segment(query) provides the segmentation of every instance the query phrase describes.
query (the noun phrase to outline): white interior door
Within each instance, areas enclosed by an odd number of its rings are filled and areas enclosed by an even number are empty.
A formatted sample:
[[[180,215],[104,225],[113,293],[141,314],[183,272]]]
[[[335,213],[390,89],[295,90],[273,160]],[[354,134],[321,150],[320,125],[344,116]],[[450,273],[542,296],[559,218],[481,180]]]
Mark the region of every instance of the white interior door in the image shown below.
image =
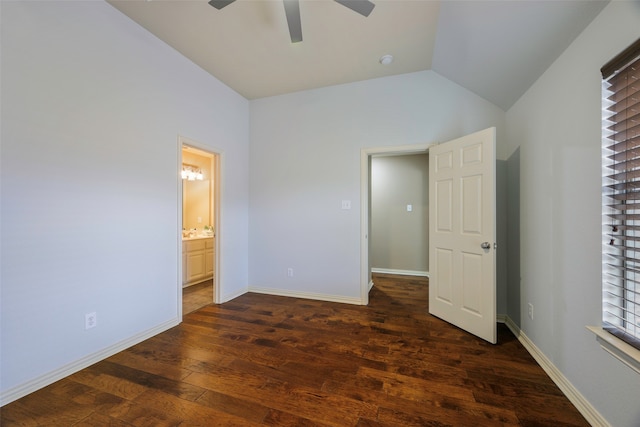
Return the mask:
[[[442,319],[492,343],[496,343],[496,283],[495,230],[496,226],[495,211],[496,202],[495,167],[495,128],[491,128],[448,142],[429,148],[429,197],[430,211],[429,230],[430,234],[429,253],[429,312]]]

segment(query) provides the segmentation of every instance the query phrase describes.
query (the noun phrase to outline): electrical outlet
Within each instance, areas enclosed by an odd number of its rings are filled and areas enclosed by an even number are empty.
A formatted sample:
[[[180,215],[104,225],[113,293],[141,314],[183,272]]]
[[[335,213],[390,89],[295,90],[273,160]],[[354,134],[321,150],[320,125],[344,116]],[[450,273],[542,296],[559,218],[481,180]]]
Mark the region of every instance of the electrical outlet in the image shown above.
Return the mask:
[[[533,305],[530,303],[528,303],[528,316],[532,321],[533,319]]]
[[[85,314],[85,329],[87,330],[93,328],[97,326],[97,316],[96,312],[93,312]]]
[[[288,268],[287,271],[287,276],[289,277],[293,277],[294,273],[293,275],[293,268]]]

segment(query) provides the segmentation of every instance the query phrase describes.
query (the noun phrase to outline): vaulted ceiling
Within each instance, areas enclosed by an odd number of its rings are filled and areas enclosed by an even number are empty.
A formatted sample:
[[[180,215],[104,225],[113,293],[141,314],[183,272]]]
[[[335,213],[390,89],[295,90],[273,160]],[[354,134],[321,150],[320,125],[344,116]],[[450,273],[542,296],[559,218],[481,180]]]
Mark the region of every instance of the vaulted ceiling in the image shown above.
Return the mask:
[[[510,0],[492,1],[372,0],[376,6],[367,18],[332,0],[299,0],[303,42],[291,43],[282,0],[238,0],[218,11],[204,0],[108,0],[113,6],[246,98],[255,99],[309,89],[425,70],[432,70],[470,90],[506,110],[521,96],[606,5],[609,1],[589,0]],[[390,65],[381,65],[379,59],[388,53],[395,58]]]

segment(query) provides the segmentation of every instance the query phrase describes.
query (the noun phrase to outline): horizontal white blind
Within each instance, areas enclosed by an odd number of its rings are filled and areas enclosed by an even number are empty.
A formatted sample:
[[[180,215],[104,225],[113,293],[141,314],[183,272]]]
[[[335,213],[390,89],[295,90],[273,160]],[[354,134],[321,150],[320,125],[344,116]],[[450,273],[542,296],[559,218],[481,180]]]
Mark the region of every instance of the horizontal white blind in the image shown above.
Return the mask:
[[[607,330],[640,350],[640,39],[603,67],[603,172],[603,327]]]

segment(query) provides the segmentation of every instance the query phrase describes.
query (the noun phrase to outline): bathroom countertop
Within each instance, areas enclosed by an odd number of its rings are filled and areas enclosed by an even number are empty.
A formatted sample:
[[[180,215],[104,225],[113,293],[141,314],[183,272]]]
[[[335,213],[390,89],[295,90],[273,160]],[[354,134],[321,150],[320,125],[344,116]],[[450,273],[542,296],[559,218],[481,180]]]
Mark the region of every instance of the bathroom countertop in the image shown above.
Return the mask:
[[[184,241],[188,241],[202,239],[207,239],[215,237],[212,235],[196,235],[198,236],[190,237],[182,237],[183,242]]]

